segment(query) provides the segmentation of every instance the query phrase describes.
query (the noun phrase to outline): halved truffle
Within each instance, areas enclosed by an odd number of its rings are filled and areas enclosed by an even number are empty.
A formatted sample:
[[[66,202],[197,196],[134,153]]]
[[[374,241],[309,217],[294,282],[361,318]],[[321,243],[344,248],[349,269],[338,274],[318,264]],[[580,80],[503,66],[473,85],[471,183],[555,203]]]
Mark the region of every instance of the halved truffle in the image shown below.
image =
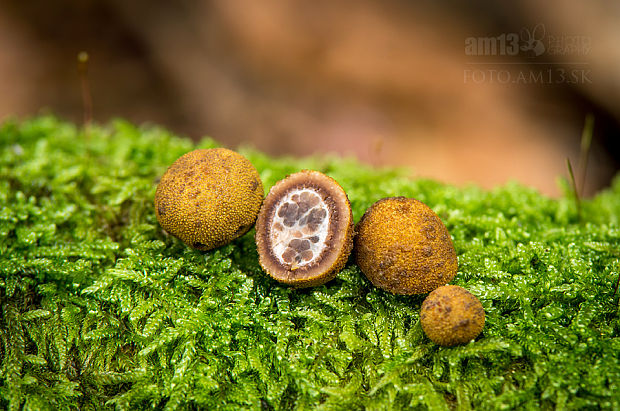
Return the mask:
[[[274,280],[301,288],[319,285],[333,279],[344,266],[351,252],[354,227],[350,203],[342,187],[333,179],[317,171],[304,170],[291,175],[275,184],[263,202],[256,224],[256,242],[261,266]]]

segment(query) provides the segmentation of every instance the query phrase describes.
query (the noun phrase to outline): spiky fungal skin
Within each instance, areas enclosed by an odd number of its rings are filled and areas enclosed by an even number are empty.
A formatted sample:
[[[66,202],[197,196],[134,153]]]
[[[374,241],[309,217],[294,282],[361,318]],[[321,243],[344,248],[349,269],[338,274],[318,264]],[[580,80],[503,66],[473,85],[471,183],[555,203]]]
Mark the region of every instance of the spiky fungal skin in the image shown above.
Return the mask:
[[[259,214],[256,224],[256,241],[260,265],[269,276],[280,282],[299,288],[317,286],[332,280],[345,265],[353,247],[354,224],[351,206],[345,191],[334,179],[317,171],[304,170],[288,176],[274,185],[266,197]],[[302,243],[315,233],[304,234],[296,230],[298,221],[307,221],[311,225],[311,208],[293,206],[295,213],[290,212],[291,207],[283,207],[302,199],[295,200],[295,193],[301,193],[307,191],[306,197],[316,196],[314,206],[326,211],[317,223],[322,223],[323,217],[327,222],[324,226],[324,241],[317,240],[319,246],[324,245],[321,252],[310,256],[309,260],[303,261],[301,256],[305,250]],[[287,248],[291,254],[290,262],[284,261],[285,252],[276,253],[277,246],[273,241],[283,238],[281,232],[290,235],[288,244],[301,243],[300,252],[296,254],[299,261],[293,259],[295,253],[291,248]],[[277,226],[278,233],[273,233]],[[295,219],[295,224],[289,219]],[[281,220],[285,224],[278,224]]]
[[[180,157],[169,167],[159,182],[154,200],[157,219],[165,230],[193,248],[204,251],[222,246],[241,236],[250,230],[254,224],[264,197],[263,184],[257,171],[251,163],[239,153],[223,148],[193,150]]]
[[[427,293],[451,281],[457,273],[457,256],[449,232],[438,216],[427,206],[418,200],[402,197],[383,198],[373,204],[364,214],[356,227],[355,250],[357,265],[374,285],[396,294],[406,295]]]
[[[435,343],[442,346],[453,346],[466,343],[476,338],[483,329],[485,321],[485,313],[481,302],[472,294],[461,286],[447,285],[438,288],[429,294],[422,304],[420,315],[421,325],[426,335]]]

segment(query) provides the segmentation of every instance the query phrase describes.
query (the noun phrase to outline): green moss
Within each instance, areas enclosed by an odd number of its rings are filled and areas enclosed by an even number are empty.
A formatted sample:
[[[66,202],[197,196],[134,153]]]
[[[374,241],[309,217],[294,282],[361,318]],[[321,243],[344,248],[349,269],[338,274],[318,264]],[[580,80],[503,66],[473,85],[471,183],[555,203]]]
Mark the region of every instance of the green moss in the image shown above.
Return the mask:
[[[620,327],[618,301],[612,294],[620,271],[620,178],[606,191],[583,203],[583,222],[578,221],[572,196],[551,200],[528,188],[511,183],[488,192],[475,187],[457,188],[426,180],[408,180],[401,171],[370,169],[351,160],[315,158],[303,159],[273,159],[252,150],[242,150],[260,172],[267,189],[287,174],[303,168],[317,169],[335,178],[349,194],[356,222],[370,204],[385,196],[410,196],[427,203],[442,219],[453,236],[460,266],[453,284],[463,286],[479,297],[487,313],[486,326],[477,341],[457,348],[440,348],[425,338],[419,323],[419,309],[424,296],[395,296],[372,286],[352,262],[329,284],[305,291],[279,285],[260,271],[252,232],[226,246],[203,254],[164,234],[156,222],[152,201],[158,176],[178,157],[197,146],[158,128],[138,128],[123,121],[85,131],[48,116],[21,123],[5,121],[0,131],[0,408],[53,409],[149,408],[311,409],[401,409],[408,406],[431,409],[458,408],[620,408]],[[205,139],[198,148],[215,147],[215,141]]]

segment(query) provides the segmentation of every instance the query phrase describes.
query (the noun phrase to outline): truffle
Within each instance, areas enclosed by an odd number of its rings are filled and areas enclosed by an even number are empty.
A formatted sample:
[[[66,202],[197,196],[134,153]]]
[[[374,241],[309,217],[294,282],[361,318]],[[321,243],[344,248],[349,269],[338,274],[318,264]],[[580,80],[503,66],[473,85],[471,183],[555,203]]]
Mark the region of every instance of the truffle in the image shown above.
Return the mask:
[[[254,226],[264,195],[264,190],[259,174],[250,161],[238,153],[224,148],[194,150],[182,156],[171,165],[162,177],[157,188],[154,201],[157,219],[165,230],[190,246],[203,251],[222,246],[243,235]]]
[[[482,304],[473,294],[461,287],[452,285],[447,285],[438,288],[429,294],[422,304],[420,315],[421,325],[426,335],[435,343],[442,346],[452,346],[466,343],[476,338],[482,330],[485,322],[485,314]]]
[[[418,200],[402,197],[380,199],[367,210],[356,227],[355,247],[356,261],[362,271],[374,285],[396,294],[408,295],[426,293],[452,280],[457,272],[457,256],[449,232],[436,214],[427,206]]]

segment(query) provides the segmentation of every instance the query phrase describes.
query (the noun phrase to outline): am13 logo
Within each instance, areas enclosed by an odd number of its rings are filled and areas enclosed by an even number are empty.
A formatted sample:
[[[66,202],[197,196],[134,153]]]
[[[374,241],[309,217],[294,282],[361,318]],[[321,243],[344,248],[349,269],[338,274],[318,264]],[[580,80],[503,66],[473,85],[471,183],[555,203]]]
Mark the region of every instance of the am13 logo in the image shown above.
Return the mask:
[[[493,37],[469,37],[465,39],[465,54],[471,56],[515,56],[522,52],[528,57],[537,57],[545,53],[546,49],[545,45],[543,41],[546,32],[544,24],[538,24],[532,29],[526,28],[522,28],[519,34],[515,33],[506,33]]]

